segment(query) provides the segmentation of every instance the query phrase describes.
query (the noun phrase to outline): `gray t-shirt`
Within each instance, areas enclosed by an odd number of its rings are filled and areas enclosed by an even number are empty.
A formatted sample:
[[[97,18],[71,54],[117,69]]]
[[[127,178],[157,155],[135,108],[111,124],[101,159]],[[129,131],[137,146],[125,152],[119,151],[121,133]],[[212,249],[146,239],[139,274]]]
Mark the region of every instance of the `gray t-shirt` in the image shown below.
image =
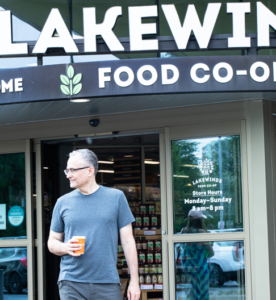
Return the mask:
[[[77,258],[70,255],[65,255],[61,257],[60,273],[58,281],[65,280],[90,283],[120,283],[116,265],[117,261],[118,230],[135,221],[125,196],[120,190],[100,186],[98,190],[92,194],[88,195],[82,195],[77,189],[59,198],[55,206],[51,223],[51,230],[59,233],[64,232],[64,242],[66,242],[74,236],[86,236],[85,253]]]

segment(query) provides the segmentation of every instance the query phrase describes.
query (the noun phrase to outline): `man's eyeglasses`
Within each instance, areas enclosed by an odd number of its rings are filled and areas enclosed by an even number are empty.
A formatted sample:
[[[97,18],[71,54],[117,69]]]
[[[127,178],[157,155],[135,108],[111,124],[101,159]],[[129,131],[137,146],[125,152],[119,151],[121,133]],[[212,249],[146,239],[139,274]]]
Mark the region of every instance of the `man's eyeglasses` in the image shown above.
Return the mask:
[[[71,172],[73,175],[75,171],[88,168],[92,167],[90,166],[86,166],[88,167],[79,168],[73,169],[75,168],[65,169],[64,172],[66,176]]]

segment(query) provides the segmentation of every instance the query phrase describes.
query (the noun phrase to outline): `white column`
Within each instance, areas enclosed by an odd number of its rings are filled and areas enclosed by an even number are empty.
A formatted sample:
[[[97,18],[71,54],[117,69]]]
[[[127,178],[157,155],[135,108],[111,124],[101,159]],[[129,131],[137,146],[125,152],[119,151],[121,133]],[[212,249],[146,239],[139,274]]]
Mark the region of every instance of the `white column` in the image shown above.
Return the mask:
[[[252,299],[257,299],[267,300],[271,299],[270,294],[269,256],[268,237],[267,206],[266,176],[265,159],[265,138],[264,129],[263,106],[262,100],[254,101],[245,102],[246,124],[247,146],[248,174],[249,213],[250,250],[251,254],[251,269],[252,291]]]

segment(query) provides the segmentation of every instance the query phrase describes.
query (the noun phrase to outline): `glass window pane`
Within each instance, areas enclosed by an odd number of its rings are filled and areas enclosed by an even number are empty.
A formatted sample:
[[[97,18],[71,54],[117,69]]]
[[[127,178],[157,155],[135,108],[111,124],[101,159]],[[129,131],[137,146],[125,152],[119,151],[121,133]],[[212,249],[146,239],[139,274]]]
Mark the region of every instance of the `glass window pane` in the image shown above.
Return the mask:
[[[29,67],[33,67],[37,66],[37,58],[35,57],[18,57],[14,58],[0,58],[0,69],[7,69],[18,68]]]
[[[175,251],[175,282],[176,300],[192,299],[195,300],[209,300],[227,299],[236,300],[246,299],[245,294],[245,278],[244,241],[222,241],[220,242],[203,242],[181,243],[175,243],[174,247]]]
[[[97,23],[102,23],[104,19],[105,14],[108,9],[115,6],[122,6],[122,14],[119,18],[118,16],[115,26],[113,30],[117,37],[129,37],[128,7],[133,6],[143,6],[154,5],[157,3],[152,0],[143,0],[135,1],[121,0],[117,1],[113,0],[112,2],[108,0],[95,1],[91,2],[90,0],[85,0],[81,1],[73,0],[73,28],[74,32],[78,35],[83,36],[83,8],[90,7],[96,7],[96,17]],[[149,18],[151,19],[144,18],[142,22],[145,23],[156,23],[156,18]]]
[[[174,214],[174,233],[180,233],[230,232],[237,231],[243,231],[242,198],[241,169],[240,136],[230,136],[172,141],[173,184]]]
[[[27,248],[0,248],[0,270],[3,270],[4,294],[4,299],[17,299],[28,300],[27,277]],[[6,295],[13,295],[16,294],[19,296],[11,296]],[[1,271],[0,274],[1,277]],[[21,298],[15,298],[19,297]]]
[[[0,239],[21,238],[26,239],[26,205],[25,182],[25,153],[16,153],[14,154],[4,154],[0,155]]]

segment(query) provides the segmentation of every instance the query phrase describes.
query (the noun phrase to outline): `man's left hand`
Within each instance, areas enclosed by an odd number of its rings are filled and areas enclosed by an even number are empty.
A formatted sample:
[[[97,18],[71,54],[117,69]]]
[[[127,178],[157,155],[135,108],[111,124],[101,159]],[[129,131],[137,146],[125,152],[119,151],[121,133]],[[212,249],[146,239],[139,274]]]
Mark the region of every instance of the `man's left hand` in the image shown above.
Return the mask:
[[[130,281],[130,283],[128,289],[127,296],[128,300],[139,300],[140,298],[140,288],[138,282],[136,283]]]

